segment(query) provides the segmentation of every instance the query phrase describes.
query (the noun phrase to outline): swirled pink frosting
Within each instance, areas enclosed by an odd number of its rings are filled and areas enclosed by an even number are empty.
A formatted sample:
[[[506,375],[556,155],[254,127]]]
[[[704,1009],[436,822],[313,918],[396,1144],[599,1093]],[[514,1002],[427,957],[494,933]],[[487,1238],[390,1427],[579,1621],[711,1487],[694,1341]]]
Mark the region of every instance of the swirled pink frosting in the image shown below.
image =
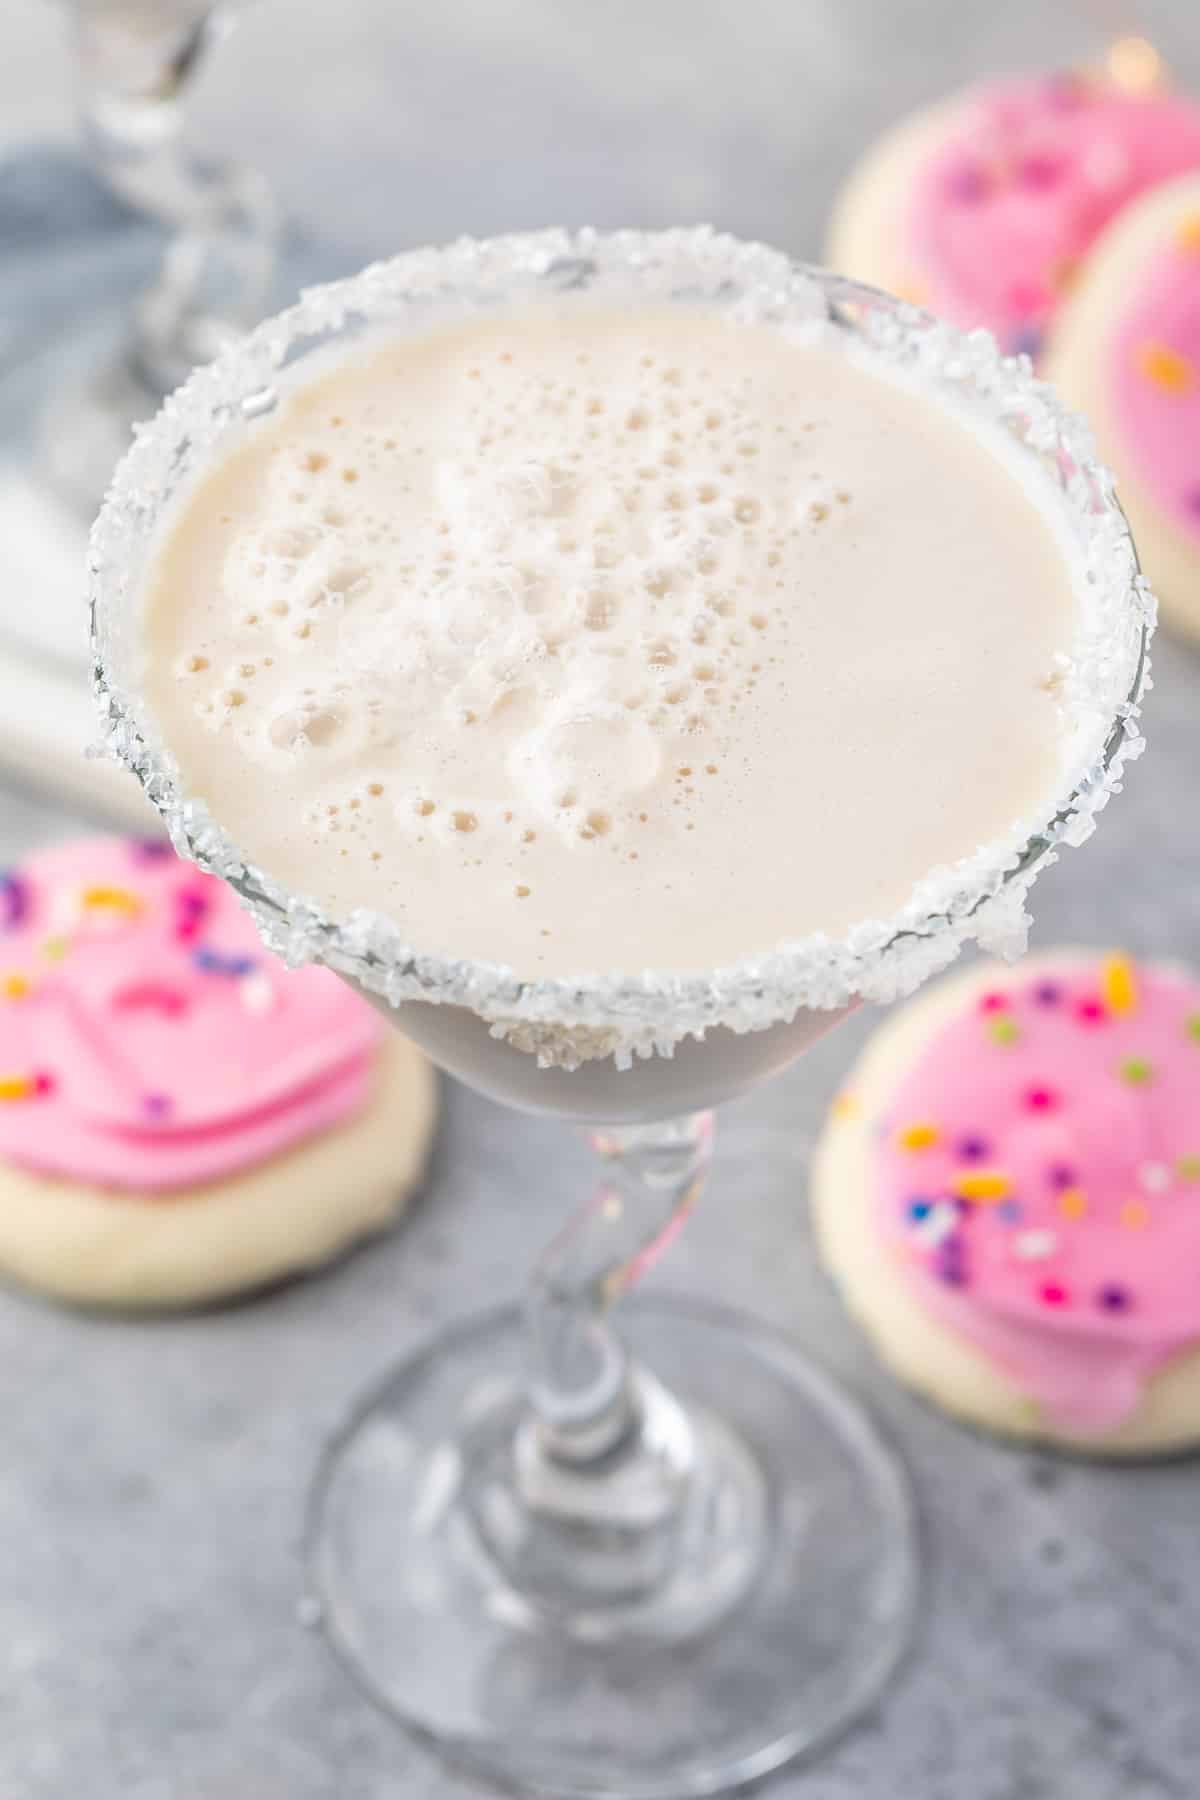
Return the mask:
[[[1082,260],[1102,230],[1129,201],[1165,181],[1200,166],[1200,106],[1170,93],[1135,93],[1074,74],[996,82],[976,89],[957,127],[921,168],[911,198],[908,219],[909,249],[929,307],[961,327],[988,327],[1006,349],[1039,353],[1045,331]]]
[[[50,848],[0,879],[0,1158],[42,1173],[133,1192],[166,1193],[248,1168],[355,1114],[368,1100],[382,1024],[332,973],[314,967],[289,972],[263,949],[249,916],[224,884],[183,863],[163,845],[100,837]]]
[[[1082,964],[1045,962],[1034,975],[998,974],[994,987],[969,1002],[927,1045],[888,1100],[875,1148],[879,1226],[928,1309],[999,1365],[1060,1427],[1089,1434],[1111,1429],[1133,1412],[1147,1376],[1200,1334],[1200,985],[1177,972],[1113,958]]]
[[[1129,271],[1129,298],[1118,314],[1108,351],[1108,375],[1115,421],[1130,466],[1168,517],[1200,548],[1200,207],[1176,221],[1172,235],[1144,265]]]

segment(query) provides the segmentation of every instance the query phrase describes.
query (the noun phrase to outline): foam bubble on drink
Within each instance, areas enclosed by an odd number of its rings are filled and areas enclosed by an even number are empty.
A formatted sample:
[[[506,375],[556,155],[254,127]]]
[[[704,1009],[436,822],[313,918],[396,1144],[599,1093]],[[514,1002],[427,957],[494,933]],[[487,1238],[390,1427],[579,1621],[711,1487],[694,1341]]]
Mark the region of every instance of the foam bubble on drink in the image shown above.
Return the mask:
[[[755,613],[753,632],[740,629],[738,594],[772,589],[795,516],[810,520],[831,487],[816,468],[807,471],[806,508],[760,481],[760,439],[737,385],[706,368],[633,356],[618,386],[590,381],[587,365],[559,366],[498,334],[444,371],[458,404],[449,429],[432,432],[425,417],[391,419],[386,437],[372,427],[372,413],[343,395],[334,413],[313,399],[262,470],[252,525],[231,539],[221,576],[227,605],[249,630],[282,653],[273,680],[197,688],[195,704],[213,732],[232,732],[250,756],[308,762],[324,793],[358,778],[357,760],[405,744],[409,792],[437,796],[437,815],[398,802],[400,817],[421,834],[449,833],[466,813],[484,836],[508,826],[489,797],[493,768],[502,765],[520,818],[565,839],[619,846],[637,808],[685,739],[712,734],[716,712],[752,693],[761,633],[781,628],[766,610]],[[433,710],[448,738],[412,729]],[[202,652],[183,658],[200,675]],[[477,752],[465,735],[481,725]]]

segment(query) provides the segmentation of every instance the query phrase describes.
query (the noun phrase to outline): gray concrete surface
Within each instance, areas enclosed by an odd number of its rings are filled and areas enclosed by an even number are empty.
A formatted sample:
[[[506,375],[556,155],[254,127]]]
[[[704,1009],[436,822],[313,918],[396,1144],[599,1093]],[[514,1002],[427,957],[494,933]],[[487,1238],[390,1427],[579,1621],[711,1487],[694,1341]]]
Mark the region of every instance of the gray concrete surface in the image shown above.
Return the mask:
[[[444,1773],[361,1700],[297,1618],[299,1525],[306,1484],[323,1441],[366,1380],[433,1326],[514,1291],[531,1257],[590,1175],[584,1153],[552,1125],[519,1120],[452,1088],[426,1197],[400,1233],[316,1280],[234,1310],[149,1325],[75,1317],[0,1293],[0,1661],[0,1800],[468,1800],[480,1791]],[[206,78],[196,131],[259,158],[296,212],[354,257],[429,236],[561,220],[639,223],[705,217],[812,251],[832,183],[865,135],[901,108],[970,74],[1078,54],[1112,25],[1156,32],[1181,71],[1200,86],[1200,19],[1190,1],[1076,5],[754,0],[525,0],[396,4],[391,0],[259,0]],[[869,1399],[910,1462],[925,1522],[928,1577],[922,1636],[908,1671],[873,1718],[820,1763],[769,1783],[770,1800],[1191,1800],[1200,1793],[1200,1467],[1185,1462],[1124,1473],[1008,1450],[961,1433],[882,1378],[813,1266],[804,1217],[804,1158],[824,1105],[871,1021],[861,1018],[723,1118],[712,1191],[657,1282],[735,1303],[791,1330]],[[1085,850],[1068,854],[1037,888],[1037,944],[1076,939],[1200,959],[1200,659],[1160,639],[1148,725],[1153,747]],[[60,20],[34,0],[6,0],[0,19],[0,142],[63,133],[67,117]],[[73,827],[26,794],[0,794],[0,855],[7,858]]]

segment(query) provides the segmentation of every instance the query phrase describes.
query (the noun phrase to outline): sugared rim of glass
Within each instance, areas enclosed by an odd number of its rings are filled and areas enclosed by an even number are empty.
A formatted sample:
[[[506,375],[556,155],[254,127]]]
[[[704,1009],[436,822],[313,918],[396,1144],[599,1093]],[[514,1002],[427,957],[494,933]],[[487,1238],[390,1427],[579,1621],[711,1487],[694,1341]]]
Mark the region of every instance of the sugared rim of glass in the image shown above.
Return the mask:
[[[268,944],[291,962],[322,961],[394,1003],[415,1000],[469,1007],[517,1046],[564,1067],[598,1056],[667,1053],[682,1039],[718,1025],[745,1032],[787,1019],[802,1007],[832,1009],[858,996],[885,1001],[911,991],[973,939],[1000,950],[1023,947],[1028,887],[1062,845],[1082,842],[1143,743],[1137,721],[1155,612],[1108,472],[1097,463],[1089,431],[1032,372],[1027,359],[1002,357],[988,333],[960,333],[911,306],[756,244],[695,227],[661,232],[550,230],[409,252],[312,291],[195,373],[139,435],[118,469],[91,536],[89,562],[95,689],[110,750],[137,775],[180,852],[230,883],[251,910]],[[217,456],[230,425],[269,409],[279,373],[309,354],[368,329],[417,329],[452,316],[576,292],[607,300],[697,303],[742,320],[790,324],[825,319],[856,336],[894,367],[940,392],[963,416],[1004,426],[1040,468],[1079,550],[1084,620],[1061,690],[1079,750],[1047,817],[1032,818],[961,862],[929,872],[893,918],[861,923],[839,939],[814,934],[700,973],[652,971],[525,980],[501,965],[423,954],[386,915],[362,911],[337,920],[251,864],[200,801],[188,796],[137,685],[142,572],[165,508],[182,483]]]

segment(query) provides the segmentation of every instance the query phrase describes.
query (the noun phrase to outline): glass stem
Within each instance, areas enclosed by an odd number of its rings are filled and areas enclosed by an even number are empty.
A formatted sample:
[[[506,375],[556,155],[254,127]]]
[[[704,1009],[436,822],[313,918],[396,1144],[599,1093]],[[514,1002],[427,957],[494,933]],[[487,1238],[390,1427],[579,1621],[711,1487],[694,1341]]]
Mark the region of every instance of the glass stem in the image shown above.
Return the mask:
[[[645,1370],[633,1367],[608,1317],[613,1304],[640,1278],[677,1235],[701,1189],[711,1158],[713,1115],[704,1111],[650,1125],[614,1128],[592,1134],[591,1143],[604,1162],[604,1178],[598,1192],[550,1244],[535,1271],[527,1305],[530,1365],[529,1411],[518,1431],[514,1462],[521,1498],[532,1515],[566,1532],[561,1564],[545,1531],[536,1537],[547,1575],[580,1568],[580,1531],[602,1532],[605,1549],[591,1575],[594,1591],[611,1583],[624,1592],[657,1578],[694,1469],[695,1449],[690,1421],[675,1399]]]
[[[256,321],[266,300],[275,263],[278,231],[276,211],[265,183],[254,172],[199,161],[184,150],[181,139],[185,103],[195,74],[220,25],[221,13],[205,0],[159,8],[139,0],[110,0],[110,4],[80,10],[76,24],[83,130],[92,161],[108,187],[136,209],[166,224],[172,233],[160,272],[137,306],[131,356],[135,374],[156,396],[171,390],[199,363],[210,359],[228,337]]]

